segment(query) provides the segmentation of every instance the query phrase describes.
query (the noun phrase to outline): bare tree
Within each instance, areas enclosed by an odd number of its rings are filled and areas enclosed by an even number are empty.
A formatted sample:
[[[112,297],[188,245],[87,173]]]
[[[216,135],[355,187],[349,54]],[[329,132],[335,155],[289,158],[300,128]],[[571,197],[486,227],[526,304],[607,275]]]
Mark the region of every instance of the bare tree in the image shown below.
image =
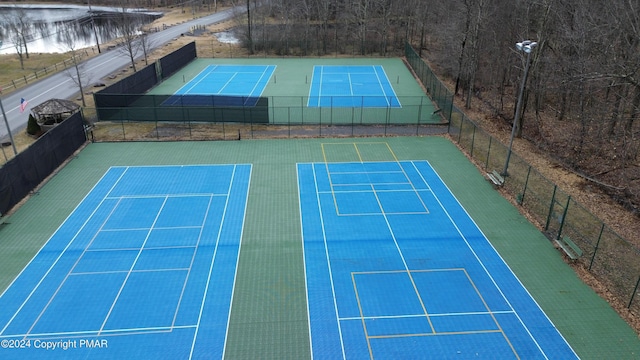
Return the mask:
[[[24,9],[16,6],[11,11],[3,15],[4,25],[7,33],[5,36],[13,45],[19,58],[21,69],[24,69],[24,60],[29,57],[27,40],[31,31],[28,22],[29,18]]]
[[[139,46],[143,53],[145,64],[145,65],[149,65],[148,59],[149,55],[150,52],[154,45],[155,45],[153,41],[150,40],[147,33],[146,32],[141,34],[138,38],[138,42]]]
[[[89,81],[84,79],[86,73],[84,70],[84,63],[80,62],[81,58],[80,53],[77,48],[75,36],[73,36],[71,32],[73,28],[68,28],[60,37],[65,48],[71,56],[72,66],[65,69],[65,71],[68,76],[78,87],[82,103],[82,105],[86,107],[86,103],[84,95],[83,84]]]
[[[24,49],[24,53],[27,59],[29,58],[28,44],[28,40],[31,36],[31,26],[32,20],[28,13],[26,8],[16,6],[13,17],[13,27],[17,37],[19,36]]]
[[[91,25],[94,35],[98,52],[99,53],[101,53],[100,42],[95,24],[94,17],[92,9],[90,0],[87,0],[88,2],[89,11],[91,23]]]
[[[121,0],[121,4],[119,14],[118,28],[120,32],[120,40],[118,41],[119,51],[128,56],[133,70],[135,72],[137,71],[135,61],[140,48],[139,43],[136,43],[137,35],[140,30],[137,24],[133,19],[126,6],[125,2]],[[127,3],[131,5],[133,4]]]

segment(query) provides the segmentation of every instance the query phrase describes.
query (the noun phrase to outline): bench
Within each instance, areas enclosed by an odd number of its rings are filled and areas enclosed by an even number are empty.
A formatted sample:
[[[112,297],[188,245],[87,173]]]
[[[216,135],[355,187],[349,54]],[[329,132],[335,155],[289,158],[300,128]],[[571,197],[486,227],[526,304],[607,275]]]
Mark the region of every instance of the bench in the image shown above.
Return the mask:
[[[487,177],[494,185],[499,187],[503,185],[504,183],[504,177],[501,175],[495,170],[494,169],[491,173],[487,173]]]
[[[555,241],[558,245],[563,251],[570,259],[575,260],[582,256],[583,254],[582,250],[580,249],[578,245],[573,242],[569,237],[564,237]]]

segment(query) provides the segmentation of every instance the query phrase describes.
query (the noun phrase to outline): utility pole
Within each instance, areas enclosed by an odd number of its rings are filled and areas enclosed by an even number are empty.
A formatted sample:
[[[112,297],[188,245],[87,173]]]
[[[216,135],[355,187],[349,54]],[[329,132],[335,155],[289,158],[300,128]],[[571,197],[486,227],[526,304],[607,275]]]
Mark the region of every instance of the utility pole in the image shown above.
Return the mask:
[[[1,100],[0,98],[0,110],[2,113],[7,130],[10,140],[11,143],[14,151],[14,155],[17,155],[17,151],[13,137],[11,131],[6,114]]]
[[[91,22],[92,27],[96,41],[97,48],[99,53],[101,53],[100,44],[95,24],[90,0],[88,0],[88,4]]]

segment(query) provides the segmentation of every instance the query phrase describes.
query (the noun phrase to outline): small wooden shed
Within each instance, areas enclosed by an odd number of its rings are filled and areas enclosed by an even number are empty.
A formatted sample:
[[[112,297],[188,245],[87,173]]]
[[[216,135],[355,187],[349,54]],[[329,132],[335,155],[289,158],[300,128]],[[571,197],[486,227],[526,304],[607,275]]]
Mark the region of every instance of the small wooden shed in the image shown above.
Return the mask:
[[[80,106],[73,101],[62,99],[51,99],[31,108],[31,112],[40,126],[51,127],[61,122],[79,110]]]

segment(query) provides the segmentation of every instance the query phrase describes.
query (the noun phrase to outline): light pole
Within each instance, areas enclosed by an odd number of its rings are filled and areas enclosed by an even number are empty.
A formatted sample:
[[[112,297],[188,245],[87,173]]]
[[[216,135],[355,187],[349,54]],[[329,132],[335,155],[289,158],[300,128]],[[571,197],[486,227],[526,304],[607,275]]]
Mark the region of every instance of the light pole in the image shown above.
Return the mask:
[[[523,104],[523,95],[527,80],[530,63],[530,56],[533,50],[537,46],[537,42],[526,40],[525,41],[516,43],[516,47],[518,51],[526,52],[526,62],[519,92],[516,108],[516,112],[514,117],[508,150],[504,168],[501,175],[504,176],[508,176],[508,168],[512,150],[513,143]]]

